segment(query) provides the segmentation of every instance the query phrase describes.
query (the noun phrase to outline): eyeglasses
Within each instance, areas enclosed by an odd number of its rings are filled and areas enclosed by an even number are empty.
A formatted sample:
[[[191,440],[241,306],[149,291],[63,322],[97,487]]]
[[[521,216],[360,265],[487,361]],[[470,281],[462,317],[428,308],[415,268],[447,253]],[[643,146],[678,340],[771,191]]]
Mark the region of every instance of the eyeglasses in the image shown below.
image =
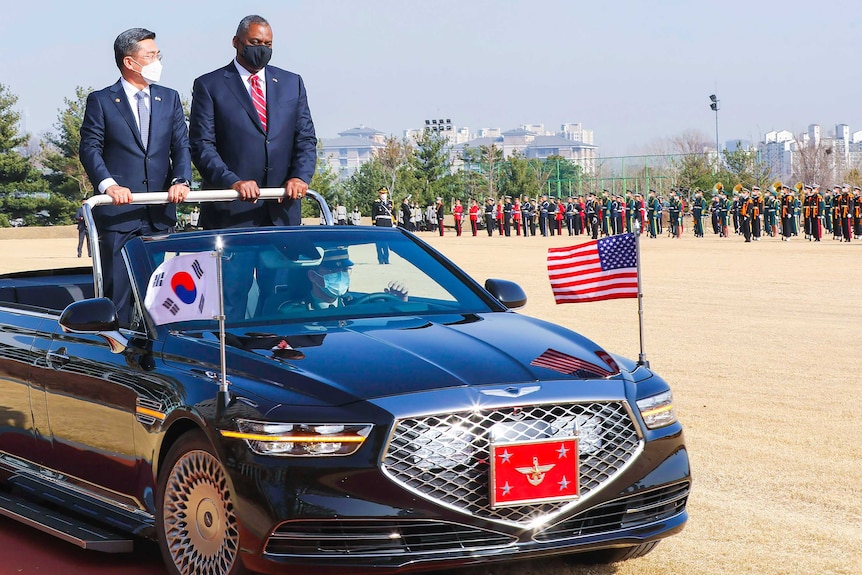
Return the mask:
[[[156,60],[161,61],[163,57],[161,52],[150,52],[139,56],[140,59],[145,61],[152,62]]]

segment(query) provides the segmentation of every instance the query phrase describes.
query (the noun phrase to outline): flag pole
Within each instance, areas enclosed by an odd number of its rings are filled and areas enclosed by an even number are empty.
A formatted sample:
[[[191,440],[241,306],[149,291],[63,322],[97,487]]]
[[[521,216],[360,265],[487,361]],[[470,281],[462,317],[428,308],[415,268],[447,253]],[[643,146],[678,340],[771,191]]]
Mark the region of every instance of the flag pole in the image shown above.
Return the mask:
[[[641,262],[640,239],[641,223],[636,220],[633,226],[634,230],[636,253],[637,285],[637,291],[639,326],[639,338],[640,350],[637,364],[642,365],[648,368],[649,364],[644,351],[644,334],[643,311],[643,296],[641,278]]]
[[[222,262],[223,260],[223,241],[220,235],[216,239],[216,251],[212,254],[216,259],[217,280],[218,288],[219,313],[216,318],[219,322],[219,332],[220,370],[219,393],[219,406],[225,409],[228,407],[230,398],[229,391],[229,383],[227,379],[226,368],[225,313],[224,307],[223,274]]]

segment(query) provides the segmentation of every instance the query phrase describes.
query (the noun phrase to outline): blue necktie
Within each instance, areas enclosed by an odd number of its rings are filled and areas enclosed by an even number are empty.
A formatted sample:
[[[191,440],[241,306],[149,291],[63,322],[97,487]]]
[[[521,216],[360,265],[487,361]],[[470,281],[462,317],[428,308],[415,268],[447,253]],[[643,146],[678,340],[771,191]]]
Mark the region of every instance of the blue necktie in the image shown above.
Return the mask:
[[[148,146],[148,141],[150,117],[150,113],[145,101],[146,93],[142,90],[135,94],[137,101],[137,108],[139,120],[139,126],[141,139],[145,150]]]

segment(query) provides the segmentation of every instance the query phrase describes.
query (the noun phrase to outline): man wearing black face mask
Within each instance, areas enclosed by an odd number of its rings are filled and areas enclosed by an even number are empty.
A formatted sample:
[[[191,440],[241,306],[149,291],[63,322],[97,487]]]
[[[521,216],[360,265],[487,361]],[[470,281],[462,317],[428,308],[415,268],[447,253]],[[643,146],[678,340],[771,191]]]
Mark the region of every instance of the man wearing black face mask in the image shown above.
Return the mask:
[[[280,225],[300,225],[302,200],[316,167],[316,137],[303,81],[299,75],[268,65],[272,52],[272,28],[263,17],[252,15],[242,19],[233,38],[235,59],[226,66],[197,78],[194,83],[190,119],[190,138],[192,158],[202,177],[204,189],[235,189],[242,200],[202,204],[200,224],[206,229]],[[256,268],[258,276],[267,272],[265,267],[257,265],[253,253],[232,262],[233,266],[244,266],[249,272],[241,274],[248,282],[235,282],[224,288],[227,319],[242,319],[245,315],[248,296]],[[284,198],[279,201],[258,201],[260,188],[285,188]],[[259,301],[261,305],[269,294],[261,293]],[[268,285],[264,278],[258,277],[259,284]]]
[[[244,201],[204,204],[201,215],[202,224],[206,229],[268,225],[300,225],[300,200],[305,194],[316,167],[316,138],[303,81],[299,75],[268,65],[272,52],[272,28],[263,17],[252,15],[242,19],[233,38],[235,59],[226,66],[198,78],[194,84],[190,120],[190,137],[193,161],[201,173],[204,189],[236,189]],[[282,202],[257,202],[260,188],[283,187],[286,194]]]

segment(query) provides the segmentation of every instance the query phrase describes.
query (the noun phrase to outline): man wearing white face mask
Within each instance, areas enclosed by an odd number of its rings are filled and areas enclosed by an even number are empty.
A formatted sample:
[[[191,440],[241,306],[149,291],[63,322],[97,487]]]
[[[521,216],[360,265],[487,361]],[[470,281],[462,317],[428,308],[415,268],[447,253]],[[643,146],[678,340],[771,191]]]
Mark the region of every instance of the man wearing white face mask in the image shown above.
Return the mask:
[[[188,132],[179,96],[176,91],[157,85],[161,72],[161,55],[155,42],[155,33],[142,28],[134,28],[119,34],[114,43],[114,57],[122,78],[113,85],[89,94],[81,129],[80,160],[96,190],[111,197],[114,204],[95,208],[94,217],[99,234],[99,245],[105,295],[115,301],[121,325],[129,325],[132,310],[131,289],[121,252],[124,245],[132,237],[162,232],[175,226],[177,220],[175,203],[184,200],[190,189],[191,165]],[[130,205],[132,193],[167,191],[171,204],[150,206]]]

